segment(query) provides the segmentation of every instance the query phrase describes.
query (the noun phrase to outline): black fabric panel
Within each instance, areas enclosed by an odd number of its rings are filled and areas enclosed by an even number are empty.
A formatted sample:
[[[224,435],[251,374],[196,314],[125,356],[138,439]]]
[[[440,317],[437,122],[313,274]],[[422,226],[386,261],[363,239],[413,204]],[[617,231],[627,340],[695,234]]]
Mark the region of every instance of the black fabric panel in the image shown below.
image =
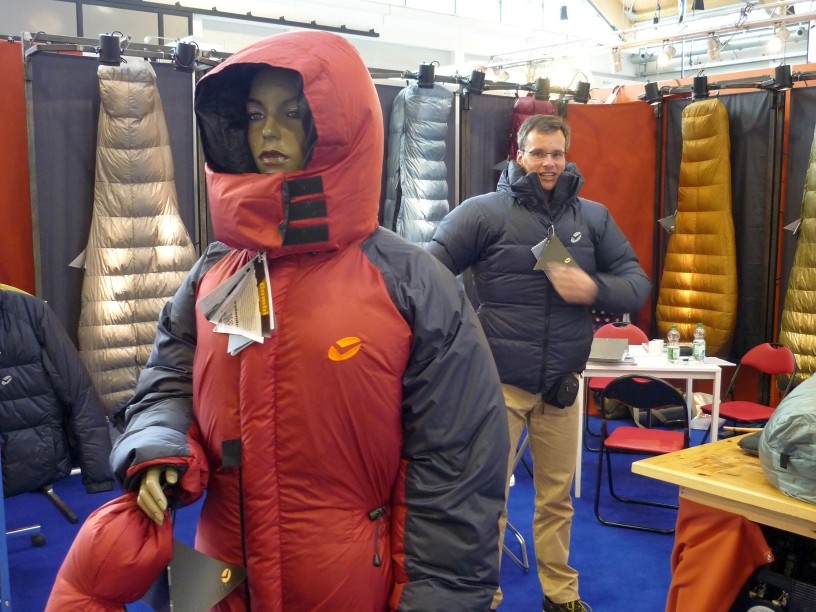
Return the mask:
[[[499,163],[506,160],[509,146],[512,113],[516,97],[504,96],[470,94],[468,101],[468,110],[463,103],[462,118],[462,167],[461,171],[462,187],[461,200],[478,195],[495,191],[501,171],[494,168]]]
[[[32,77],[31,90],[35,152],[32,165],[37,187],[32,199],[39,241],[35,246],[35,269],[39,275],[38,297],[48,302],[73,341],[77,343],[76,330],[79,317],[83,270],[68,266],[86,247],[93,209],[97,129],[100,101],[96,58],[48,53],[36,53],[29,58]],[[192,75],[174,70],[170,65],[153,64],[168,127],[173,154],[180,215],[191,237],[195,240],[197,197],[194,187],[194,148],[192,114]]]
[[[752,346],[772,339],[766,336],[766,327],[772,323],[773,313],[767,309],[767,297],[774,288],[769,279],[769,256],[775,229],[770,227],[771,212],[771,173],[772,93],[761,91],[757,92],[719,96],[728,111],[731,146],[732,205],[736,242],[738,285],[738,313],[730,357],[737,360]],[[667,115],[665,169],[664,216],[676,211],[679,171],[682,148],[681,122],[683,109],[691,103],[690,99],[666,101],[664,111]]]
[[[381,189],[380,198],[379,217],[378,222],[382,224],[383,205],[385,200],[387,177],[386,173],[387,165],[387,158],[390,118],[394,100],[403,87],[396,85],[383,85],[377,84],[375,86],[380,103],[383,117],[384,129],[383,156],[383,162],[381,172]]]
[[[787,190],[783,225],[787,225],[799,219],[801,212],[803,193],[810,152],[814,141],[814,131],[816,127],[816,87],[795,88],[788,92],[790,99],[788,158],[787,165]],[[796,238],[790,231],[785,231],[782,236],[783,246],[783,256],[781,276],[781,300],[780,312],[784,302],[789,277],[796,249]]]

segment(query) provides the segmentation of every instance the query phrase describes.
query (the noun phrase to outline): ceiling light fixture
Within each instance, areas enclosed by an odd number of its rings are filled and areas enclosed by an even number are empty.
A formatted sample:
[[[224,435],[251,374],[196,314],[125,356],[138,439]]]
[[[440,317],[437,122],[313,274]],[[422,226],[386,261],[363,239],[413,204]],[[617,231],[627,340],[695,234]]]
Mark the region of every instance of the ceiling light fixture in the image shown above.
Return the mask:
[[[622,60],[620,50],[617,48],[613,48],[611,56],[611,64],[613,73],[618,73],[622,72]]]
[[[766,44],[766,47],[769,52],[774,53],[779,52],[784,46],[790,35],[790,33],[785,26],[779,23],[774,26],[773,35],[769,38]]]
[[[659,0],[658,0],[653,17],[653,24],[657,25],[658,23],[659,25],[660,18],[660,14],[661,8]]]
[[[657,56],[657,64],[660,66],[665,66],[669,64],[672,59],[676,56],[676,47],[669,45],[663,47],[660,51]]]
[[[560,20],[564,21],[568,20],[568,16],[567,5],[563,4],[560,9]]]
[[[692,6],[692,10],[695,11],[701,11],[705,10],[704,1],[705,0],[694,0]]]
[[[717,37],[712,32],[706,42],[707,46],[707,53],[708,61],[717,61],[720,57],[720,50],[721,46],[719,41]]]

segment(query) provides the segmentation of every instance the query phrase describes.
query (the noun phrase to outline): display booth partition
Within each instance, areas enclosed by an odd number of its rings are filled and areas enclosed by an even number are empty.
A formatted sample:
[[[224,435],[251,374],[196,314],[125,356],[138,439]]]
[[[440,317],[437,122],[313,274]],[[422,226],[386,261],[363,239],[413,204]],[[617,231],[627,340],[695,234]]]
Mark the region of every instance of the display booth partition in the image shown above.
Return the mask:
[[[29,178],[27,147],[26,112],[22,55],[22,46],[19,42],[0,43],[0,80],[3,84],[3,93],[0,97],[0,140],[5,144],[0,150],[0,221],[2,225],[2,239],[0,243],[0,283],[11,285],[35,294],[34,263],[32,256],[32,222],[30,213]]]

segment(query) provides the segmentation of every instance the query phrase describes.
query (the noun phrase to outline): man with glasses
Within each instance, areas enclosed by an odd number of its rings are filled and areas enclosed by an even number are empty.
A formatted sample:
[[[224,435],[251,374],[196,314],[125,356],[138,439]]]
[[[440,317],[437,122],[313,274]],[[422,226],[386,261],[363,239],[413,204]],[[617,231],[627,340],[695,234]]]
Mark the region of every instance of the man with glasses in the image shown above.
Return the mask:
[[[632,248],[605,206],[577,196],[584,179],[566,159],[570,136],[569,126],[559,116],[533,115],[519,127],[517,158],[510,162],[500,178],[496,192],[471,198],[449,213],[440,224],[428,249],[456,275],[471,267],[479,317],[498,367],[508,411],[511,453],[507,481],[522,430],[527,427],[533,461],[536,495],[533,528],[538,574],[544,592],[543,611],[589,611],[578,593],[578,572],[569,565],[569,544],[573,511],[570,489],[574,475],[580,416],[576,404],[577,378],[585,367],[593,337],[592,308],[613,312],[631,312],[640,309],[652,287]],[[502,600],[500,589],[493,601],[494,610]],[[506,511],[500,522],[502,538],[506,524]]]

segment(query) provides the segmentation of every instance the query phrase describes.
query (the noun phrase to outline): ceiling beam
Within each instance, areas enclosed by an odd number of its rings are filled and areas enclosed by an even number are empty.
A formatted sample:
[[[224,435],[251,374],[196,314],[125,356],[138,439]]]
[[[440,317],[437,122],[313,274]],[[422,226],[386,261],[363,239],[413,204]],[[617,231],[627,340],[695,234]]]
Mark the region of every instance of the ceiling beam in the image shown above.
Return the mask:
[[[629,30],[634,24],[626,14],[623,8],[623,4],[618,0],[589,0],[590,4],[607,23],[613,30],[620,32]]]

